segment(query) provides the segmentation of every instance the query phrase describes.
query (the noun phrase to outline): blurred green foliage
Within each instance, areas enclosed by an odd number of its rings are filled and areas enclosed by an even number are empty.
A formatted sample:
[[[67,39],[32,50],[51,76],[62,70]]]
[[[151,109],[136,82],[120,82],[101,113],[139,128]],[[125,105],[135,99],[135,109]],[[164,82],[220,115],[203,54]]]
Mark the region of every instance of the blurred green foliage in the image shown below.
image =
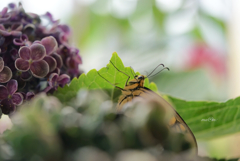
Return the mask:
[[[140,103],[134,104],[126,114],[119,114],[115,112],[113,103],[98,90],[92,91],[80,90],[77,97],[71,101],[73,106],[63,106],[55,97],[47,96],[43,94],[38,96],[30,102],[21,107],[18,112],[11,116],[13,126],[11,130],[5,131],[1,138],[0,151],[0,160],[61,160],[81,160],[89,155],[95,155],[96,152],[102,154],[95,160],[104,160],[105,157],[109,159],[117,158],[120,153],[136,150],[141,154],[148,155],[152,158],[157,159],[157,156],[161,156],[160,160],[164,160],[165,157],[172,158],[177,157],[182,158],[186,158],[190,155],[187,153],[180,153],[187,149],[182,147],[181,144],[186,144],[186,141],[182,134],[173,133],[168,129],[167,124],[164,120],[165,116],[157,105],[145,103]],[[179,138],[172,143],[172,135]],[[145,111],[139,118],[139,109]],[[163,150],[164,146],[168,146],[167,150]],[[7,146],[9,153],[5,153]],[[80,153],[85,149],[87,153]],[[176,148],[178,146],[182,148]]]
[[[151,160],[155,161],[176,160],[213,161],[217,161],[216,159],[212,159],[205,157],[194,157],[186,150],[189,149],[188,143],[183,134],[175,133],[169,129],[165,120],[166,115],[163,109],[155,102],[137,102],[129,106],[128,110],[123,114],[115,113],[115,105],[107,95],[103,95],[101,90],[85,90],[83,89],[78,92],[77,97],[70,101],[71,106],[66,106],[60,103],[59,100],[52,96],[47,96],[44,94],[37,95],[32,101],[23,105],[11,118],[13,125],[11,129],[4,132],[0,140],[0,161],[14,160],[15,161],[42,160],[47,161],[54,160],[65,161],[69,160],[76,161],[94,161],[105,160],[110,161],[114,160],[125,161],[131,161],[136,160],[140,161]]]

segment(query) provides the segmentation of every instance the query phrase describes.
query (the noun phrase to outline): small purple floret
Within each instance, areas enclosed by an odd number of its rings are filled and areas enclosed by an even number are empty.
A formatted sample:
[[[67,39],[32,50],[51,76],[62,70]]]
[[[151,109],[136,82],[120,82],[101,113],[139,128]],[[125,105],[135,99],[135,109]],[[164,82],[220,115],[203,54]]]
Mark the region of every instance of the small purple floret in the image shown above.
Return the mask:
[[[58,86],[62,87],[66,85],[68,82],[69,84],[70,78],[68,75],[64,74],[63,74],[59,76],[58,74],[54,73],[52,73],[49,77],[49,82],[48,80],[49,88],[48,86],[45,90],[45,92],[50,92],[50,93],[54,91],[55,90],[57,90]]]
[[[19,37],[21,38],[17,38],[13,39],[13,43],[18,46],[22,46],[26,45],[26,47],[29,43],[27,35],[24,34]]]
[[[9,20],[11,18],[11,14],[10,13],[6,13],[8,12],[8,8],[6,7],[4,7],[2,11],[0,13],[0,22],[3,22]]]
[[[45,57],[46,53],[46,51],[43,45],[36,43],[35,43],[30,46],[31,47],[27,47],[25,46],[20,48],[19,53],[20,58],[18,58],[15,62],[15,67],[19,70],[23,72],[25,72],[29,70],[29,68],[34,77],[40,78],[44,77],[48,74],[49,70],[49,66],[47,62],[44,60],[42,59]]]
[[[4,36],[12,36],[17,37],[22,35],[22,34],[21,30],[23,29],[23,25],[17,25],[19,24],[10,25],[12,26],[6,29],[4,26],[5,25],[0,24],[0,34]]]
[[[5,83],[9,81],[10,80],[12,76],[12,72],[10,68],[6,66],[4,66],[4,62],[1,56],[0,59],[0,83]]]
[[[16,92],[18,88],[18,84],[17,81],[12,79],[12,80],[9,81],[6,86],[2,85],[0,85],[0,101],[1,99],[0,105],[1,103],[0,107],[2,111],[4,114],[8,114],[14,111],[16,107],[16,105],[21,105],[23,101],[23,95],[21,93],[17,92]]]

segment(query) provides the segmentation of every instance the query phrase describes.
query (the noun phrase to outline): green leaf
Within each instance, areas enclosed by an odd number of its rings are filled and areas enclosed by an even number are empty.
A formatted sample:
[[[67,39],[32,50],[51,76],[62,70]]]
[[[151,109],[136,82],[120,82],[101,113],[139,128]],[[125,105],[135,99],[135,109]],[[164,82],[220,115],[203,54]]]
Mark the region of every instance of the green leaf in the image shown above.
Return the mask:
[[[117,86],[117,87],[124,88],[126,82],[128,78],[127,74],[128,75],[131,76],[129,80],[133,79],[135,74],[139,75],[141,73],[135,73],[132,68],[128,67],[125,67],[122,61],[118,56],[116,52],[114,52],[111,59],[110,60],[121,72],[120,72],[110,63],[105,67],[104,67],[98,71],[95,69],[93,69],[86,74],[83,73],[78,79],[74,78],[71,82],[69,86],[66,86],[62,88],[58,88],[58,91],[53,94],[60,100],[62,101],[60,102],[68,102],[77,95],[77,93],[80,89],[84,88],[89,90],[93,90],[100,89],[107,92],[111,99],[114,100],[119,96],[121,92],[116,92],[116,88],[112,85],[109,83],[111,83]],[[156,92],[157,92],[157,87],[153,82],[149,83],[149,81],[147,77],[145,80],[144,86]]]
[[[240,132],[240,125],[239,127],[240,121],[240,97],[235,99],[231,99],[226,102],[219,103],[219,102],[194,101],[186,101],[182,100],[169,96],[168,95],[168,100],[174,105],[177,111],[185,121],[193,132],[197,139],[203,140],[221,137],[225,135],[233,134],[239,132]]]

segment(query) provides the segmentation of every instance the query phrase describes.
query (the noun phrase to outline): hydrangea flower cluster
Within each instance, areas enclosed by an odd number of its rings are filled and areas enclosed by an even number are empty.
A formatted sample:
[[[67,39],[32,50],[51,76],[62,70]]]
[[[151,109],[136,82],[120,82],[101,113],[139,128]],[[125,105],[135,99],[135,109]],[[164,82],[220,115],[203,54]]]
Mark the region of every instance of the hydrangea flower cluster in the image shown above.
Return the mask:
[[[81,58],[79,54],[79,50],[69,45],[70,30],[68,26],[59,24],[59,20],[54,20],[51,14],[47,13],[41,17],[38,15],[31,13],[26,13],[21,4],[16,5],[12,3],[0,11],[0,106],[1,110],[4,114],[8,114],[14,111],[17,105],[20,105],[24,100],[28,100],[38,93],[43,92],[51,93],[57,90],[58,86],[64,87],[72,78],[77,77],[81,74],[79,66],[82,62]],[[49,23],[46,27],[42,23],[41,18],[46,18]]]

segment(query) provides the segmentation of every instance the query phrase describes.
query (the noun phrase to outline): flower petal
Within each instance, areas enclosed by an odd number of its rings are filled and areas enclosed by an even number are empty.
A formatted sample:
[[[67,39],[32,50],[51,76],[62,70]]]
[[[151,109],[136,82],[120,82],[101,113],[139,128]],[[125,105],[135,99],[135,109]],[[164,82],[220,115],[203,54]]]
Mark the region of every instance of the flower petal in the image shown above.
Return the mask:
[[[49,76],[49,79],[48,83],[50,87],[54,87],[56,85],[58,78],[58,74],[54,73],[53,73]],[[57,85],[58,85],[58,84],[57,83]]]
[[[9,81],[12,77],[12,72],[10,68],[6,66],[5,65],[3,69],[0,73],[0,83],[5,83]]]
[[[49,67],[47,62],[43,60],[41,60],[39,61],[34,62],[30,65],[30,69],[34,77],[41,78],[45,77],[49,72]]]
[[[22,31],[23,27],[23,25],[21,24],[14,24],[11,26],[11,30],[14,31]]]
[[[29,70],[30,66],[29,62],[26,60],[21,59],[23,58],[19,58],[15,61],[15,65],[16,69],[20,70],[21,71],[25,72]]]
[[[16,80],[12,79],[11,79],[6,86],[7,89],[10,95],[12,95],[16,92],[18,88],[18,84]]]
[[[3,24],[0,24],[0,30],[6,30]]]
[[[30,58],[30,54],[31,52],[29,48],[25,46],[21,47],[19,50],[19,54],[20,58],[24,59],[25,60],[29,60]]]
[[[22,35],[22,32],[20,31],[12,31],[10,32],[12,36],[14,36],[18,37]]]
[[[60,33],[58,38],[61,43],[63,44],[68,41],[68,36],[70,36],[66,34],[62,32],[63,33]]]
[[[79,65],[73,57],[68,57],[66,61],[66,64],[68,68],[74,69],[78,69],[78,67]]]
[[[55,59],[53,57],[49,56],[45,56],[44,59],[48,64],[49,66],[49,72],[51,72],[57,67],[57,63]]]
[[[52,14],[50,12],[46,12],[43,16],[45,17],[52,23],[58,24],[59,20],[54,20]]]
[[[59,76],[60,72],[60,69],[58,68],[56,68],[53,72],[58,74]]]
[[[26,94],[24,92],[20,92],[18,93],[22,93],[21,94],[23,97],[24,100],[26,98]]]
[[[23,95],[20,93],[18,92],[12,95],[12,100],[13,104],[17,105],[21,105],[23,101]]]
[[[44,91],[44,92],[52,94],[55,90],[56,89],[50,86],[49,86],[45,88]]]
[[[25,34],[24,34],[19,38],[23,41],[28,41],[28,36]]]
[[[16,8],[16,4],[14,3],[10,3],[9,2],[8,7],[12,9]]]
[[[3,36],[10,36],[12,34],[10,32],[0,29],[0,34]]]
[[[36,40],[32,43],[35,44],[36,43],[37,44],[41,44],[41,41],[37,40]]]
[[[1,12],[1,15],[5,15],[7,13],[8,9],[8,7],[4,7]]]
[[[56,53],[54,53],[50,55],[55,59],[57,63],[57,67],[60,68],[62,67],[63,63],[62,59],[60,55]]]
[[[30,47],[31,52],[31,56],[29,56],[33,59],[31,60],[37,60],[35,61],[43,59],[46,54],[46,51],[43,45],[36,43],[34,45],[33,43]]]
[[[27,92],[26,96],[26,100],[28,100],[32,99],[35,95],[33,92]]]
[[[0,57],[0,72],[3,70],[4,66],[4,62],[2,57]]]
[[[1,85],[0,86],[0,100],[7,98],[9,94],[7,88],[5,86]]]
[[[5,99],[1,101],[1,107],[0,105],[2,112],[3,113],[7,115],[14,111],[16,107],[12,102],[12,100],[10,99]]]
[[[0,22],[3,22],[9,20],[11,17],[11,13],[5,13],[7,14],[3,14],[5,15],[0,17]]]
[[[53,36],[49,36],[47,37],[46,37],[41,40],[41,44],[45,47],[46,51],[47,56],[48,55],[52,53],[57,50],[58,45],[56,40]]]
[[[51,74],[56,73],[58,76],[60,73],[60,69],[59,68],[55,68],[51,73],[50,71],[46,77],[49,77]]]
[[[69,35],[71,31],[69,27],[70,26],[64,25],[58,25],[58,28],[62,30],[65,34]]]
[[[34,24],[28,23],[30,24],[25,25],[24,29],[23,30],[23,31],[25,34],[31,36],[29,35],[33,35],[32,34],[36,28]]]
[[[74,57],[75,60],[78,64],[82,64],[82,59],[80,55],[78,54]]]
[[[78,69],[68,69],[67,73],[72,77],[79,77],[79,76],[81,73],[82,72]]]
[[[59,76],[57,82],[58,80],[58,84],[62,87],[67,84],[70,80],[70,78],[67,74],[63,74]]]
[[[18,46],[20,46],[24,45],[24,41],[20,40],[22,39],[15,38],[14,40],[13,38],[13,43]]]

